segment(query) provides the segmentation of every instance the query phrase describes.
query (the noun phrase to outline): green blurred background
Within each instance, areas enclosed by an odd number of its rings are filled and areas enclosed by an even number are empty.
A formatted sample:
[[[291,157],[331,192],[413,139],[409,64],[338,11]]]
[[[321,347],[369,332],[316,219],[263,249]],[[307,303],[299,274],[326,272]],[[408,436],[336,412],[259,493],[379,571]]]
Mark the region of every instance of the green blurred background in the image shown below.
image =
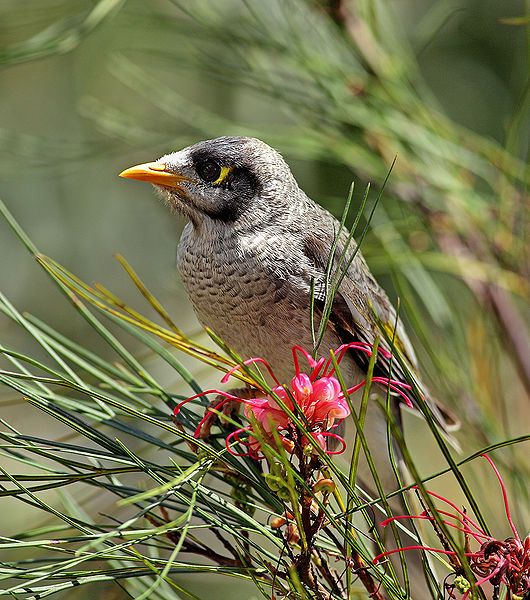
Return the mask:
[[[400,93],[369,105],[362,126],[341,129],[342,138],[327,137],[328,147],[319,145],[317,118],[307,119],[304,73],[296,81],[297,64],[282,56],[282,43],[302,44],[327,44],[315,32],[321,21],[303,20],[299,6],[325,20],[324,3],[310,2],[221,0],[214,2],[43,0],[0,0],[0,196],[39,248],[85,280],[100,280],[125,299],[134,298],[132,287],[113,258],[113,252],[123,254],[187,332],[199,330],[174,270],[176,240],[184,221],[169,215],[147,186],[116,177],[127,166],[146,161],[206,137],[233,133],[257,135],[283,151],[304,191],[339,215],[352,178],[362,187],[368,179],[380,185],[386,170],[363,164],[363,154],[349,154],[343,140],[357,139],[356,148],[366,147],[367,158],[385,145],[376,139],[381,123],[371,132],[371,111],[386,118],[402,110]],[[384,44],[405,60],[387,70],[414,68],[413,87],[434,114],[445,114],[456,126],[462,139],[481,147],[506,145],[524,163],[528,147],[528,33],[522,18],[529,4],[518,0],[393,0],[360,3],[379,18]],[[67,307],[4,222],[0,220],[0,288],[19,309],[34,313],[62,332],[104,353],[92,330]],[[475,300],[457,276],[435,273],[434,278],[455,318],[451,326],[433,309],[432,341],[443,340],[444,352],[457,363],[461,340],[454,332],[476,308]],[[396,185],[381,201],[385,214],[399,214],[403,243],[416,254],[432,248],[431,231],[425,231],[421,220],[412,220],[407,208],[399,208],[415,178],[401,179],[398,169]],[[393,297],[401,292],[395,266],[387,260],[395,235],[377,216],[366,243],[366,255],[373,269]],[[257,53],[245,55],[245,18],[265,8],[271,21],[287,26],[281,43],[264,27],[262,44],[274,50],[268,61]],[[498,363],[500,333],[489,323],[477,329],[475,343],[484,348],[481,381],[489,402],[502,382],[490,382],[489,363]],[[512,435],[529,430],[527,398],[510,365],[505,375],[513,380],[506,412],[519,414],[507,427]],[[40,426],[12,393],[6,392],[2,411],[15,425],[31,428]],[[0,341],[28,352],[33,344],[11,321],[0,317]],[[0,515],[0,531],[12,533],[27,524],[28,514],[12,502]],[[457,398],[482,391],[473,383],[463,383],[453,373],[450,388]],[[336,48],[324,47],[323,54],[336,52],[346,74],[350,55],[339,43]],[[419,353],[435,382],[437,359],[420,346]],[[364,82],[355,75],[350,83],[357,102],[363,108]],[[280,86],[283,80],[286,92],[295,86],[298,100],[286,102]],[[344,29],[328,19],[332,38],[345,36]],[[328,2],[327,13],[337,16],[333,11],[348,3]],[[380,150],[387,169],[395,154]],[[270,77],[244,78],[249,69],[259,75],[261,70]],[[479,180],[469,185],[480,192],[487,186]],[[370,77],[375,67],[359,62]],[[313,73],[320,71],[317,59],[312,55]],[[287,13],[297,25],[290,32]],[[466,362],[463,368],[472,371],[477,365]],[[408,157],[398,153],[398,167]],[[247,31],[259,39],[255,26]],[[369,63],[366,45],[361,53]],[[322,111],[323,121],[333,116]]]
[[[186,16],[169,0],[114,2],[115,10],[86,36],[65,41],[64,54],[3,66],[1,73],[0,118],[1,196],[40,248],[84,278],[108,281],[118,273],[111,254],[121,251],[171,307],[184,307],[174,272],[174,251],[177,232],[183,223],[171,218],[144,185],[119,180],[116,174],[126,166],[151,159],[209,134],[225,134],[231,123],[235,132],[278,132],[283,122],[294,123],[293,115],[233,80],[223,81],[193,65],[193,60],[167,60],[156,52],[197,55],[202,44],[179,31]],[[523,14],[524,2],[487,0],[442,2],[396,0],[385,4],[397,20],[399,31],[416,51],[422,75],[440,106],[455,122],[504,143],[508,124],[524,88],[527,66],[525,59],[525,28],[501,24],[498,19]],[[3,0],[0,4],[0,51],[5,54],[53,24],[85,13],[97,3],[84,0],[27,0],[23,2]],[[25,254],[1,222],[0,241],[2,289],[20,307],[46,316],[67,329],[70,322],[56,312],[56,297],[30,265]],[[353,173],[314,161],[303,161],[286,153],[297,176],[307,193],[324,203],[329,197],[345,198]],[[182,98],[181,104],[162,109],[153,102],[160,90],[147,82],[140,93],[115,76],[122,56],[138,64]],[[122,118],[120,137],[110,137],[96,120],[114,117],[113,110]],[[228,120],[208,133],[197,107],[204,108]],[[227,18],[245,6],[241,1],[222,0]],[[166,14],[165,27],[153,18]],[[340,214],[340,203],[333,206]]]

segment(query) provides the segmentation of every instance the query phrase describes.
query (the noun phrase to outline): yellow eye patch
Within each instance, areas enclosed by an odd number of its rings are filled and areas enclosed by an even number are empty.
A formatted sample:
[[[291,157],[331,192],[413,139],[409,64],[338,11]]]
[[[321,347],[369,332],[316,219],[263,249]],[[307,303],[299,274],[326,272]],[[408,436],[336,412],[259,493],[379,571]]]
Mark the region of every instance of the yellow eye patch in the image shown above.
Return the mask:
[[[211,183],[214,185],[218,185],[222,183],[233,169],[233,167],[231,167],[221,166],[220,170],[220,174],[216,180]]]

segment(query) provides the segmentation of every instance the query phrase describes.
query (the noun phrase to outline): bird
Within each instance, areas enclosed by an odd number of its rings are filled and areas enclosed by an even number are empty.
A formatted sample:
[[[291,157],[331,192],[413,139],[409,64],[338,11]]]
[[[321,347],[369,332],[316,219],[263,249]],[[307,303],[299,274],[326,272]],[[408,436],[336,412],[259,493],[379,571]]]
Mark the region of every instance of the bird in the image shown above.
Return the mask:
[[[385,292],[373,276],[361,252],[347,230],[332,214],[308,197],[298,184],[287,163],[278,151],[257,138],[226,136],[200,142],[156,160],[125,169],[120,176],[152,183],[171,210],[188,218],[177,248],[177,266],[181,280],[201,324],[211,329],[243,358],[260,357],[267,361],[280,381],[288,382],[293,375],[292,347],[296,345],[312,350],[315,340],[312,329],[323,317],[331,274],[340,273],[340,284],[335,291],[318,350],[319,356],[329,356],[329,350],[356,341],[372,346],[377,338],[387,351],[398,348],[401,362],[389,358],[387,353],[380,352],[373,372],[377,375],[405,380],[405,370],[412,375],[441,429],[448,431],[456,427],[456,421],[449,412],[433,401],[421,378],[413,346],[396,311]],[[388,419],[375,401],[369,403],[364,433],[371,449],[382,485],[386,491],[398,488],[394,471],[388,457]],[[366,353],[351,349],[341,363],[342,376],[350,387],[367,376],[368,360]],[[399,397],[391,396],[391,410],[398,423],[402,423]],[[359,467],[361,481],[370,481],[370,474],[365,464]],[[346,443],[356,435],[354,431],[346,434]]]

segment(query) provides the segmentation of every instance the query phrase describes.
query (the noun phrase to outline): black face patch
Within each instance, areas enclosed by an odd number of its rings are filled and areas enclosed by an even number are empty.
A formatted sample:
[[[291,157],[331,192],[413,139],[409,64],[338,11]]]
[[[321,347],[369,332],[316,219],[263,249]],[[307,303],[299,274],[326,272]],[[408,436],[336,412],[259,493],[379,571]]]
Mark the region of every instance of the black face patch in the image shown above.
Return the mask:
[[[244,166],[239,166],[233,156],[223,156],[219,153],[202,148],[197,150],[192,154],[192,158],[195,170],[205,186],[211,187],[212,200],[215,199],[215,204],[208,209],[203,208],[204,212],[213,219],[220,220],[226,222],[235,221],[248,207],[252,199],[259,191],[258,181],[254,174]],[[226,175],[220,180],[223,170],[228,170]]]
[[[242,167],[233,169],[227,179],[227,187],[237,195],[243,198],[252,198],[258,191],[258,183],[256,177],[247,169]]]

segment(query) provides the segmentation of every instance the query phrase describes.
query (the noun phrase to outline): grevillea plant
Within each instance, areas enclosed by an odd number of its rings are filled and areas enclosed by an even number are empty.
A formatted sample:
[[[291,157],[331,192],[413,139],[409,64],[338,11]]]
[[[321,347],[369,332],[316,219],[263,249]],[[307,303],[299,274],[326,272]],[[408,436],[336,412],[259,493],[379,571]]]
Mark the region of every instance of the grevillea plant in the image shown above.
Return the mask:
[[[245,366],[260,364],[266,368],[275,385],[271,390],[260,389],[250,390],[250,397],[240,397],[223,390],[215,389],[199,393],[179,403],[174,410],[174,416],[178,415],[184,405],[198,398],[215,393],[218,399],[197,425],[194,435],[199,438],[208,437],[212,421],[212,415],[227,405],[233,406],[239,403],[244,405],[246,417],[251,424],[232,431],[226,438],[226,448],[233,455],[260,459],[265,457],[261,450],[261,440],[272,445],[277,438],[289,453],[294,453],[296,449],[306,453],[308,448],[318,446],[327,454],[341,454],[346,448],[345,439],[331,431],[351,413],[348,397],[366,386],[366,380],[344,390],[334,374],[348,350],[360,351],[372,357],[372,347],[363,341],[341,345],[334,353],[335,365],[331,358],[315,360],[308,351],[298,346],[293,347],[293,362],[295,374],[289,387],[281,384],[268,363],[263,358],[251,358],[231,369],[222,379],[221,383],[227,383],[234,374]],[[400,395],[408,406],[412,406],[410,399],[403,393],[403,389],[410,390],[411,386],[406,383],[382,377],[372,377],[371,382],[387,386],[389,390]],[[310,368],[308,375],[301,371],[298,353],[305,358]],[[310,435],[303,433],[292,417],[296,415],[301,420]],[[237,452],[232,447],[234,443],[245,446],[247,451]],[[338,448],[329,448],[329,439],[338,444]],[[393,358],[388,351],[380,349],[387,359]],[[254,392],[262,392],[254,398]],[[246,439],[242,439],[242,434],[246,434]]]
[[[34,410],[65,429],[61,439],[35,431],[21,431],[3,420],[0,454],[10,460],[10,469],[1,464],[2,495],[47,515],[49,521],[41,528],[26,530],[1,539],[0,594],[31,600],[95,583],[117,582],[137,599],[199,597],[188,590],[182,576],[222,575],[252,585],[265,598],[348,600],[354,597],[393,600],[412,597],[406,561],[398,567],[387,558],[399,549],[407,556],[413,548],[449,560],[435,572],[425,563],[432,590],[427,597],[500,598],[503,585],[513,599],[528,596],[528,540],[518,535],[505,499],[506,512],[514,535],[503,541],[490,536],[478,503],[459,467],[492,447],[456,462],[433,423],[432,434],[445,456],[447,467],[427,480],[449,472],[464,494],[474,517],[426,488],[385,400],[385,393],[400,396],[407,405],[424,410],[423,398],[407,382],[373,376],[378,355],[391,363],[399,354],[360,342],[344,345],[318,360],[305,348],[293,347],[292,379],[281,382],[263,358],[240,359],[209,331],[220,351],[186,337],[124,259],[119,260],[158,318],[146,317],[101,285],[88,285],[50,258],[41,255],[2,205],[5,219],[79,314],[90,323],[114,355],[106,361],[32,316],[21,313],[1,294],[0,309],[7,318],[30,333],[46,358],[36,358],[1,345],[0,382]],[[363,420],[374,384],[380,389],[378,406],[388,420],[389,452],[395,442],[416,484],[406,486],[397,475],[394,489],[385,489],[371,460],[373,448],[364,433]],[[116,334],[116,326],[149,349],[181,381],[177,387],[162,385],[146,364],[139,361]],[[224,384],[239,382],[240,390],[204,389],[178,357],[182,352],[220,372]],[[350,350],[365,353],[368,364],[366,379],[353,387],[345,383],[339,367]],[[403,528],[404,522],[430,521],[436,528],[442,548],[427,546],[413,528]],[[392,497],[410,498],[416,495],[426,511],[394,516]],[[361,453],[370,467],[377,494],[366,493],[356,475]],[[107,504],[89,512],[75,497],[89,498]],[[340,425],[346,420],[352,420],[357,433],[344,440]],[[389,546],[383,542],[378,526],[382,522],[393,530]],[[529,439],[524,436],[496,444],[495,448]],[[345,450],[353,457],[350,465],[338,462]],[[451,538],[456,528],[462,539]],[[60,487],[61,497],[51,495]]]
[[[451,598],[455,598],[454,590],[463,592],[462,600],[466,600],[473,592],[474,588],[490,584],[492,588],[492,599],[498,600],[503,587],[506,594],[514,600],[530,597],[530,533],[523,538],[518,532],[512,518],[505,484],[495,464],[487,454],[483,454],[495,473],[501,489],[506,518],[512,535],[503,540],[494,538],[480,525],[455,503],[439,494],[427,490],[428,494],[440,501],[452,510],[444,508],[436,508],[438,515],[442,516],[445,525],[462,533],[464,537],[464,555],[468,558],[471,571],[476,577],[476,581],[470,582],[465,578],[465,571],[460,561],[458,553],[451,549],[447,537],[435,526],[442,548],[435,548],[422,545],[412,545],[383,552],[373,559],[374,564],[380,563],[387,556],[400,552],[423,550],[448,556],[454,569],[455,577],[453,581],[444,585]],[[420,515],[403,515],[390,517],[380,524],[384,527],[394,521],[413,520],[426,520],[435,524],[435,520],[427,508]],[[472,543],[479,547],[474,550],[470,549]]]
[[[284,540],[301,583],[320,596],[324,590],[318,580],[319,575],[328,581],[337,591],[341,588],[340,579],[328,565],[327,552],[318,549],[318,534],[331,526],[327,513],[330,497],[340,498],[335,481],[330,476],[330,464],[321,460],[321,455],[328,456],[343,453],[347,446],[346,440],[332,431],[354,410],[350,396],[370,383],[377,383],[400,395],[409,406],[410,401],[402,390],[412,388],[407,383],[380,377],[372,377],[344,390],[335,374],[348,350],[354,349],[366,353],[369,358],[375,358],[374,350],[369,344],[358,342],[340,346],[329,358],[314,359],[308,351],[298,346],[292,349],[295,374],[288,386],[281,384],[269,364],[262,358],[248,359],[230,369],[221,380],[226,384],[235,373],[252,365],[263,365],[275,385],[271,388],[259,385],[253,390],[244,390],[246,398],[218,389],[205,391],[184,400],[175,407],[174,415],[177,419],[183,407],[194,400],[213,393],[218,397],[195,428],[194,437],[205,440],[211,435],[212,415],[219,414],[223,408],[244,405],[244,418],[250,423],[243,427],[236,427],[225,437],[225,446],[228,453],[236,457],[245,457],[258,461],[265,460],[268,468],[262,472],[268,485],[287,505],[281,516],[273,520],[271,527],[278,531],[285,527]],[[355,571],[372,598],[383,598],[379,585],[366,567],[360,555],[354,552],[345,563],[345,568]],[[302,371],[299,355],[305,358],[308,365],[308,374]],[[382,350],[387,358],[393,358],[388,351]]]

